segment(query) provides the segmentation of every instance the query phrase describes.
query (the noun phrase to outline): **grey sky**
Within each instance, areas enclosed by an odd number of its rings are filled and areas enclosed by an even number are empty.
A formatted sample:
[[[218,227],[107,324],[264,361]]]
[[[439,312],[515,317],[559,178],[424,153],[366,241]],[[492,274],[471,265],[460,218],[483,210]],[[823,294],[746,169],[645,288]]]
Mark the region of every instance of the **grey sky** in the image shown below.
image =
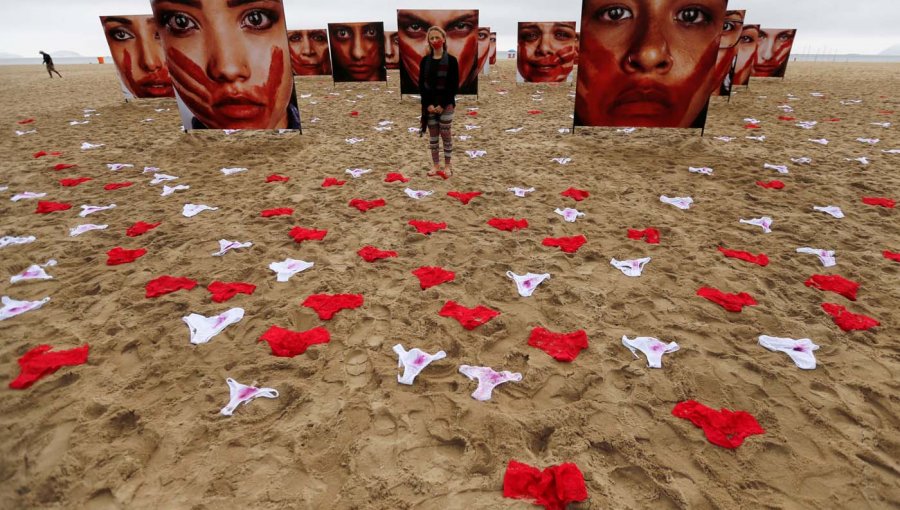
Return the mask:
[[[730,0],[730,9],[748,9],[748,23],[756,23],[775,28],[799,28],[794,51],[800,53],[877,53],[900,42],[900,0]],[[384,21],[386,30],[396,30],[396,8],[442,9],[480,8],[480,24],[498,32],[498,50],[504,51],[515,46],[516,22],[521,21],[576,21],[580,21],[581,0],[406,0],[397,3],[382,0],[284,0],[288,28],[306,28],[325,27],[328,22],[345,21]],[[8,22],[0,33],[0,51],[31,57],[36,56],[38,50],[48,51],[71,50],[86,56],[108,55],[108,49],[97,16],[104,15],[150,13],[149,0],[0,0]]]

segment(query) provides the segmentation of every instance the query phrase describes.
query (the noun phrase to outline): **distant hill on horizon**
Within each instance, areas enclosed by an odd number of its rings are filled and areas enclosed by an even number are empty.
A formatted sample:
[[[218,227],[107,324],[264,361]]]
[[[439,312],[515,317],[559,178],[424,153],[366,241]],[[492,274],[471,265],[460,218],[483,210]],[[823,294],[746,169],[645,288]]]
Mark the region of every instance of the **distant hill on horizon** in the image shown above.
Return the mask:
[[[54,52],[50,52],[50,55],[54,57],[82,57],[82,55],[76,52],[67,50],[58,50]]]
[[[0,58],[22,58],[22,56],[17,54],[6,52],[0,52]]]
[[[886,49],[879,53],[879,55],[900,55],[900,44],[898,44],[890,47]]]

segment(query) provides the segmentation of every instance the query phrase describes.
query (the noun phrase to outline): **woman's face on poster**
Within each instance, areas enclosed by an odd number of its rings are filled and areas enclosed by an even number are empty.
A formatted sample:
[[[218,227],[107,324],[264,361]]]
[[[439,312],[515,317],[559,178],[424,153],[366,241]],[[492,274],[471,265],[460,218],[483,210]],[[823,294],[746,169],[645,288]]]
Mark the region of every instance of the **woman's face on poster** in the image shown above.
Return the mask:
[[[128,16],[101,16],[101,22],[113,59],[125,86],[135,98],[175,97],[158,32],[158,27],[152,15],[130,15]]]
[[[496,49],[497,33],[495,32],[491,32],[490,35],[489,60],[489,65],[496,65],[496,57],[497,53]]]
[[[722,35],[720,42],[715,69],[714,71],[717,83],[721,84],[730,71],[735,56],[737,52],[737,48],[742,30],[744,16],[746,11],[740,10],[730,10],[726,12]]]
[[[293,85],[282,3],[278,0],[223,1],[217,0],[152,0],[152,6],[159,28],[176,91],[191,113],[208,128],[225,129],[267,129],[286,128],[288,124],[287,108],[293,91]]]
[[[573,69],[578,52],[578,38],[575,28],[576,22],[519,22],[517,64],[519,73],[526,82],[558,82],[565,81]]]
[[[400,61],[399,44],[399,37],[398,32],[394,31],[384,31],[385,51],[385,67],[388,69],[398,69]]]
[[[479,27],[478,32],[478,46],[477,69],[483,69],[488,58],[490,47],[490,27]]]
[[[713,72],[725,17],[726,0],[585,0],[582,24],[582,43],[576,102],[576,115],[583,125],[610,126],[689,127],[702,112],[713,89],[717,86]]]
[[[413,84],[418,88],[419,66],[422,59],[428,52],[427,30],[432,26],[437,26],[445,30],[447,37],[444,49],[457,59],[459,67],[460,87],[467,85],[469,77],[477,77],[477,72],[473,73],[475,68],[478,49],[478,10],[400,10],[398,14],[398,28],[401,62]]]
[[[291,66],[295,75],[305,76],[318,75],[331,75],[329,49],[327,31],[323,29],[315,29],[313,30],[296,30],[288,32],[288,41],[291,57]]]
[[[783,68],[789,56],[793,43],[796,29],[769,29],[760,29],[757,53],[752,75],[761,77],[782,76]]]
[[[759,25],[745,25],[741,32],[737,47],[737,59],[735,67],[735,73],[733,85],[747,85],[749,79],[751,75],[756,57],[759,33]]]
[[[336,77],[345,77],[352,81],[380,81],[384,79],[383,46],[384,31],[382,22],[364,23],[339,23],[329,24],[329,33],[331,42],[334,73]]]

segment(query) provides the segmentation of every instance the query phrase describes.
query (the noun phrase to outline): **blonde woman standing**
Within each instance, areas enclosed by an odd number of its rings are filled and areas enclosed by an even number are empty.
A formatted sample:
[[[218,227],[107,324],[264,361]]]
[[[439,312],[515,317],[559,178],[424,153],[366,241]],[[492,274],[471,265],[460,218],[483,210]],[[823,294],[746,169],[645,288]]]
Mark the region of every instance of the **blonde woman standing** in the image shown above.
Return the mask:
[[[433,165],[428,175],[433,176],[441,172],[438,139],[442,139],[444,154],[444,166],[443,171],[447,177],[452,175],[451,159],[452,153],[452,142],[451,125],[456,104],[455,99],[459,85],[459,67],[457,59],[446,51],[446,32],[439,27],[433,26],[428,29],[426,36],[429,46],[427,53],[420,62],[419,88],[422,113],[420,135],[424,133],[427,126],[429,137],[429,144]]]

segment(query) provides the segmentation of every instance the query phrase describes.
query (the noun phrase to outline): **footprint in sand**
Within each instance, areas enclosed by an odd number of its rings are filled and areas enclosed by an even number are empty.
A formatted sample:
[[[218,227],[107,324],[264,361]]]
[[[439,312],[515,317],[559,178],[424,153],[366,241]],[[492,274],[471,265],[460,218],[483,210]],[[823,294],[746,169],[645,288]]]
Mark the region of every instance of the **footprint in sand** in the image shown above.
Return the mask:
[[[348,377],[347,381],[347,385],[352,388],[357,388],[365,386],[369,382],[370,378],[368,375],[370,365],[367,353],[364,349],[352,349],[344,359],[344,370]]]

